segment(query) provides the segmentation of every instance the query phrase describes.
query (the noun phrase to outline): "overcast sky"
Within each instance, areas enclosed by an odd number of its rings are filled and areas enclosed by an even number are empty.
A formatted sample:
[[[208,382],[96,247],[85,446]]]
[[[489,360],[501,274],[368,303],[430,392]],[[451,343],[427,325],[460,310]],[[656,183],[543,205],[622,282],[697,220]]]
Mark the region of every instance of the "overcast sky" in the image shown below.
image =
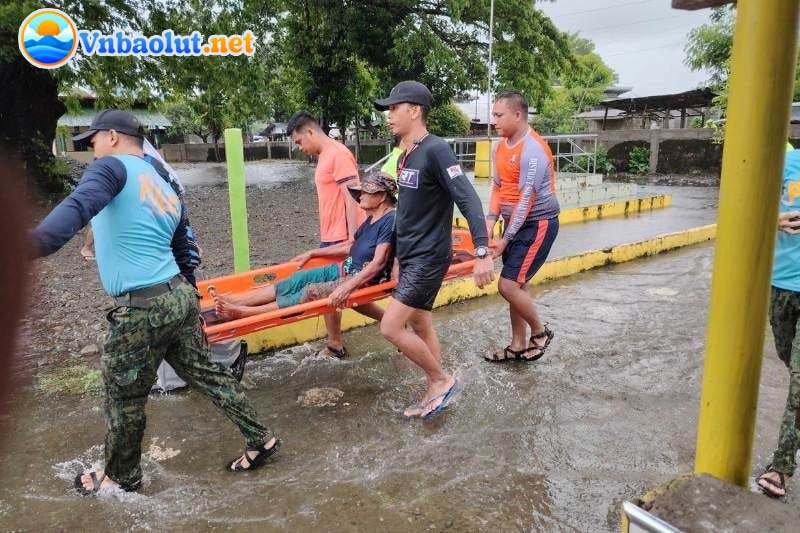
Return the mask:
[[[578,32],[595,43],[596,51],[619,76],[619,84],[633,87],[632,92],[623,96],[644,96],[679,92],[696,88],[708,77],[703,72],[692,72],[683,62],[685,56],[684,47],[688,30],[709,21],[710,10],[686,11],[671,9],[671,0],[556,0],[555,2],[537,1],[536,6],[547,14],[562,31]]]

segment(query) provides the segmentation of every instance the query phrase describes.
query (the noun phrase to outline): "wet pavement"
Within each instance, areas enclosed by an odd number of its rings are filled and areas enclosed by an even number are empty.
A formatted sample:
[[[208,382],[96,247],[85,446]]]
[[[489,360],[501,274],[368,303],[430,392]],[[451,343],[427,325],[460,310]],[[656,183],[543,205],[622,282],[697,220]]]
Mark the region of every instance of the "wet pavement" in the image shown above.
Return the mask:
[[[639,261],[603,268],[532,288],[543,316],[557,333],[547,356],[535,364],[491,364],[483,361],[482,354],[507,344],[510,333],[504,302],[498,295],[460,303],[433,312],[447,367],[455,371],[464,388],[451,409],[429,422],[404,421],[399,413],[422,392],[423,374],[382,340],[375,326],[348,332],[345,337],[352,358],[342,361],[312,356],[318,344],[299,346],[248,362],[246,375],[253,403],[285,443],[280,453],[261,471],[238,475],[222,471],[223,463],[241,453],[242,442],[235,428],[195,390],[150,398],[144,445],[145,484],[140,494],[108,494],[98,498],[78,498],[71,489],[73,476],[84,467],[102,465],[104,428],[99,397],[39,396],[28,388],[19,390],[4,436],[7,453],[0,457],[0,528],[25,532],[52,529],[310,531],[508,530],[611,531],[618,528],[618,504],[692,468],[713,244],[706,243]],[[718,189],[646,187],[644,193],[673,193],[673,207],[636,215],[563,226],[552,257],[629,242],[714,222]],[[775,443],[788,379],[767,335],[753,472],[766,463]]]
[[[222,471],[223,461],[236,455],[242,444],[234,428],[194,391],[152,398],[148,407],[149,424],[144,443],[145,486],[141,494],[113,494],[89,500],[72,495],[71,478],[84,466],[101,464],[103,427],[99,398],[60,398],[46,404],[21,391],[6,444],[10,451],[1,458],[0,523],[6,529],[114,529],[373,530],[482,530],[612,531],[618,526],[617,505],[678,473],[691,470],[713,246],[711,242],[652,258],[590,272],[534,288],[541,310],[558,335],[546,357],[536,364],[488,364],[481,354],[507,343],[509,329],[502,300],[495,296],[454,305],[434,313],[447,367],[455,370],[465,387],[450,411],[429,422],[404,422],[399,413],[421,391],[423,375],[382,340],[374,326],[345,335],[352,357],[345,361],[314,358],[309,344],[248,363],[247,375],[256,387],[248,393],[269,424],[278,432],[286,445],[267,468],[240,476]],[[755,460],[765,458],[775,440],[787,377],[768,342]],[[321,408],[302,400],[310,389],[325,387],[340,390]]]

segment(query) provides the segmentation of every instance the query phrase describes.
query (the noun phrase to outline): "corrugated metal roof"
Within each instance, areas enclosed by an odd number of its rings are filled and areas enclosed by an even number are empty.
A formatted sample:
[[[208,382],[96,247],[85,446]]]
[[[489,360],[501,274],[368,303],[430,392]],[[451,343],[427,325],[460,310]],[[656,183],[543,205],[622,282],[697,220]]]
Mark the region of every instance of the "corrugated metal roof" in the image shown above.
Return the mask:
[[[152,129],[164,129],[172,125],[171,121],[159,112],[154,112],[143,110],[130,110],[144,127]],[[94,110],[87,110],[75,115],[67,114],[63,115],[58,121],[58,126],[75,127],[89,127],[93,118],[98,112]]]
[[[579,118],[593,120],[603,120],[605,113],[605,109],[596,109],[572,115],[575,118]],[[615,120],[622,119],[626,117],[625,111],[614,109],[609,109],[608,111],[607,120]]]

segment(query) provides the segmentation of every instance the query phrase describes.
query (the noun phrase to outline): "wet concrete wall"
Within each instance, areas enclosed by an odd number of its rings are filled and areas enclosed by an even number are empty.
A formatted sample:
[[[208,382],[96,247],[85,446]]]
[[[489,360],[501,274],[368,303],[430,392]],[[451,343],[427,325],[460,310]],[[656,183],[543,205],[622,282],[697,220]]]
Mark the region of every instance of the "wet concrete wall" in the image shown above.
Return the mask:
[[[662,174],[702,174],[718,177],[721,169],[723,145],[714,141],[714,133],[713,129],[686,128],[682,129],[645,129],[606,131],[598,132],[598,140],[608,151],[609,158],[618,170],[625,173],[628,169],[630,151],[635,147],[640,146],[650,149],[650,164],[651,172]],[[795,147],[800,147],[800,124],[791,124],[789,134],[789,139]]]

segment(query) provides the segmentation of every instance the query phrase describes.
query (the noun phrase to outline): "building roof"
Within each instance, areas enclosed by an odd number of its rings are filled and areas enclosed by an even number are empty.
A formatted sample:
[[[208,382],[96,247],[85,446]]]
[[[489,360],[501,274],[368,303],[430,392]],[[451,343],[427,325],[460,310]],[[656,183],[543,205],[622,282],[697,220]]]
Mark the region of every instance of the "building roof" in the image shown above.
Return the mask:
[[[605,109],[594,109],[573,115],[573,118],[578,118],[590,120],[603,120],[604,118],[607,120],[619,120],[627,117],[627,113],[621,110],[609,108],[607,116]]]
[[[620,98],[603,101],[598,105],[606,107],[625,111],[630,114],[648,112],[665,112],[669,110],[688,108],[701,108],[710,107],[715,94],[710,88],[692,90],[680,93],[630,98]]]
[[[135,115],[142,126],[151,129],[165,129],[173,125],[171,121],[161,113],[144,110],[134,109],[128,111]],[[93,118],[97,114],[97,110],[84,110],[76,114],[66,114],[61,116],[58,121],[58,126],[75,127],[89,127]]]
[[[696,10],[711,7],[716,7],[731,3],[735,3],[735,0],[672,0],[672,9],[692,10]]]

